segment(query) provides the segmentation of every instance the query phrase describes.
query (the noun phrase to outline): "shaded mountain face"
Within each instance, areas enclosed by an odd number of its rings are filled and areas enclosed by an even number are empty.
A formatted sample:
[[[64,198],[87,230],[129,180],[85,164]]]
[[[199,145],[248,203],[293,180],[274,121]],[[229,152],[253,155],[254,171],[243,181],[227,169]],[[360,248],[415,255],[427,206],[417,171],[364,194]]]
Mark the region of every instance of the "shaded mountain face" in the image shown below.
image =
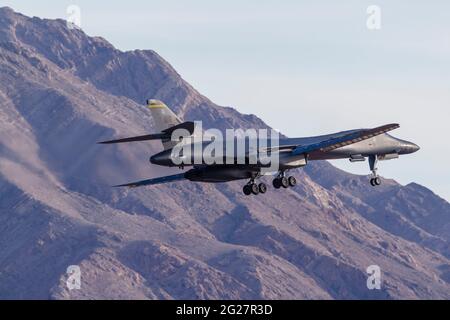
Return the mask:
[[[96,145],[96,141],[122,136],[140,135],[153,131],[153,122],[142,102],[147,98],[161,99],[186,120],[202,120],[207,127],[226,128],[266,128],[266,124],[253,115],[244,115],[231,108],[217,106],[186,83],[166,61],[151,50],[121,52],[103,39],[89,37],[81,31],[68,29],[64,21],[29,18],[6,8],[0,8],[0,298],[78,299],[95,298],[118,299],[359,299],[450,298],[450,205],[427,189],[416,184],[402,186],[390,180],[375,190],[367,184],[367,178],[346,173],[325,162],[311,164],[303,170],[295,170],[300,185],[287,190],[269,190],[265,196],[247,197],[241,194],[242,181],[220,184],[182,182],[137,189],[111,189],[112,184],[176,172],[148,164],[148,157],[162,148],[157,141],[112,146]],[[379,265],[382,274],[381,290],[368,290],[366,268],[371,265]],[[66,285],[68,265],[79,265],[81,272],[81,290],[69,290]]]

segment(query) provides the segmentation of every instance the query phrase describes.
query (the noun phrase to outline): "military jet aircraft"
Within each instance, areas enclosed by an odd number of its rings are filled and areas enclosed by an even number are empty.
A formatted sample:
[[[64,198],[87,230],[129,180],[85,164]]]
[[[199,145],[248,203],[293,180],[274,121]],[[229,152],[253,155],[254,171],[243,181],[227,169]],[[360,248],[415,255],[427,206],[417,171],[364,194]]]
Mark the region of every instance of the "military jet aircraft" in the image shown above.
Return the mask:
[[[183,180],[206,182],[224,182],[242,179],[249,179],[243,188],[244,195],[263,194],[268,190],[264,182],[255,182],[264,174],[263,172],[270,164],[258,160],[254,162],[249,161],[251,153],[256,156],[264,151],[272,156],[277,155],[277,169],[273,183],[273,187],[277,189],[295,186],[297,182],[294,176],[288,176],[287,172],[292,169],[305,166],[309,161],[341,159],[346,158],[352,162],[363,161],[368,158],[369,166],[372,173],[370,183],[373,187],[381,184],[381,180],[377,173],[377,164],[379,160],[395,159],[402,155],[413,153],[421,149],[416,144],[390,136],[387,132],[400,127],[398,124],[389,124],[370,129],[361,129],[351,130],[319,136],[296,138],[280,138],[260,148],[258,143],[256,150],[250,150],[250,138],[240,138],[245,140],[243,161],[237,156],[224,162],[212,162],[203,158],[199,161],[180,161],[180,157],[189,160],[195,156],[195,151],[188,155],[188,159],[183,154],[175,161],[174,149],[185,140],[194,135],[195,127],[195,122],[182,122],[162,101],[150,99],[147,104],[155,123],[156,128],[159,132],[152,134],[115,140],[105,141],[99,143],[106,144],[153,140],[161,140],[164,150],[150,157],[150,163],[170,167],[178,167],[183,170],[185,166],[192,166],[190,170],[178,174],[122,184],[115,187],[138,187]],[[211,141],[184,142],[185,146],[204,150]],[[178,130],[184,130],[184,136],[174,139],[172,134]],[[235,142],[240,142],[239,138],[234,138]]]

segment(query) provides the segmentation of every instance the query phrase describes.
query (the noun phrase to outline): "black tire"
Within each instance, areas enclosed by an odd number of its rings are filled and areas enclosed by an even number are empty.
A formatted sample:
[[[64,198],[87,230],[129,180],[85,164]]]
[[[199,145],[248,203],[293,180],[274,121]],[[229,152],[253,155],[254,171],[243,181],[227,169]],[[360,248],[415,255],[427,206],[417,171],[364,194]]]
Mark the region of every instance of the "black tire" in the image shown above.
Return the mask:
[[[257,185],[253,183],[253,184],[250,185],[251,191],[252,194],[256,195],[260,192],[259,191],[258,185]]]
[[[247,196],[251,194],[252,192],[250,185],[248,185],[248,184],[244,186],[243,189],[243,193]]]
[[[267,189],[267,187],[265,183],[261,183],[258,185],[259,191],[259,193],[263,194],[266,193]]]
[[[292,176],[291,175],[288,179],[288,182],[289,186],[294,187],[297,183],[296,178]]]
[[[381,185],[381,179],[379,177],[375,177],[377,178],[374,178],[374,184],[378,186]]]
[[[289,187],[289,183],[287,178],[286,177],[282,177],[280,180],[280,183],[283,188],[287,188]]]
[[[279,189],[281,187],[281,183],[279,178],[275,178],[273,181],[273,184],[274,188]]]
[[[371,178],[370,180],[370,184],[373,186],[375,186],[375,183],[374,178]]]

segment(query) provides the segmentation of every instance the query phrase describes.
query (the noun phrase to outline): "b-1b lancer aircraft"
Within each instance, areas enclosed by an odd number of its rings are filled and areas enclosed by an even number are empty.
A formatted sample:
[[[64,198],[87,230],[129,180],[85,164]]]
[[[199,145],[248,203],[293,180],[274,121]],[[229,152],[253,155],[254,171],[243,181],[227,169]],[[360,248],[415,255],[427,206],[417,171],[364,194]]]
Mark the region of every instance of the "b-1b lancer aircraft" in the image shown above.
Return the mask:
[[[154,120],[156,128],[159,132],[147,135],[100,142],[106,144],[153,140],[161,140],[164,150],[150,157],[151,164],[183,169],[186,165],[193,168],[183,173],[139,181],[120,185],[115,187],[138,187],[182,180],[206,182],[224,182],[242,179],[249,179],[242,189],[245,195],[265,193],[267,189],[266,183],[256,181],[262,176],[268,174],[267,170],[272,169],[276,161],[276,170],[270,173],[275,175],[273,186],[277,189],[295,186],[297,182],[294,176],[288,176],[287,172],[292,169],[306,166],[309,161],[319,160],[348,159],[352,162],[369,160],[369,166],[372,173],[370,183],[373,187],[381,184],[381,180],[377,173],[377,164],[379,160],[395,159],[402,155],[413,153],[421,149],[416,144],[390,136],[387,132],[399,128],[399,124],[389,124],[370,129],[361,129],[351,130],[319,136],[296,138],[287,138],[271,139],[262,143],[259,136],[255,139],[250,137],[223,139],[223,150],[215,151],[208,156],[205,152],[210,146],[212,140],[195,139],[196,123],[192,122],[182,122],[163,102],[156,100],[147,100],[147,106]],[[224,147],[231,145],[232,151],[236,151],[242,142],[241,154],[230,152]],[[269,161],[265,161],[258,157],[264,153]],[[174,133],[182,131],[182,136]],[[256,144],[251,143],[256,140]]]

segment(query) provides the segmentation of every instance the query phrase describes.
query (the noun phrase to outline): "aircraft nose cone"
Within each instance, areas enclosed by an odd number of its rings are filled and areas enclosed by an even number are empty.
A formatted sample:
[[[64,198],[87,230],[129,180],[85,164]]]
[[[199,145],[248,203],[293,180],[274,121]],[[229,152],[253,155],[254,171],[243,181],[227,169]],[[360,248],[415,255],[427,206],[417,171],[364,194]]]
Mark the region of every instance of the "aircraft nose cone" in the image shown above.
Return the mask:
[[[406,152],[408,153],[412,153],[416,152],[421,149],[420,148],[417,144],[410,142],[408,142],[404,147]]]

